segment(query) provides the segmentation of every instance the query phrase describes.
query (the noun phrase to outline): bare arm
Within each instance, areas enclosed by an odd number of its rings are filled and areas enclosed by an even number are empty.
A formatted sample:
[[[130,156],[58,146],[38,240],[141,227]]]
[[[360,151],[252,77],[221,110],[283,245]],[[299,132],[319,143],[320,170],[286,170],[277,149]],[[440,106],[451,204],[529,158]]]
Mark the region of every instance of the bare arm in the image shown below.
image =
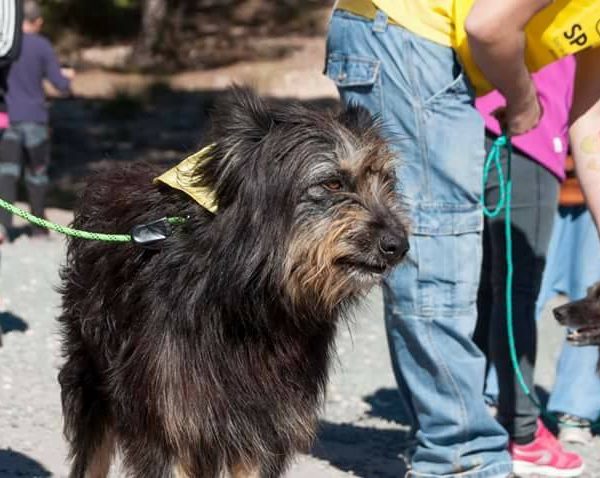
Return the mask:
[[[45,71],[45,76],[58,91],[64,95],[66,95],[70,93],[71,82],[69,78],[62,73],[59,61],[54,50],[48,41],[44,50],[43,58]]]
[[[570,143],[577,173],[588,206],[600,233],[600,80],[600,48],[587,50],[577,55],[577,65],[573,105],[571,112]]]
[[[521,134],[535,127],[541,116],[541,111],[535,87],[525,64],[525,27],[532,17],[541,9],[549,4],[552,0],[476,0],[466,20],[465,27],[471,51],[474,59],[487,79],[506,97],[507,104],[505,121],[511,134]]]

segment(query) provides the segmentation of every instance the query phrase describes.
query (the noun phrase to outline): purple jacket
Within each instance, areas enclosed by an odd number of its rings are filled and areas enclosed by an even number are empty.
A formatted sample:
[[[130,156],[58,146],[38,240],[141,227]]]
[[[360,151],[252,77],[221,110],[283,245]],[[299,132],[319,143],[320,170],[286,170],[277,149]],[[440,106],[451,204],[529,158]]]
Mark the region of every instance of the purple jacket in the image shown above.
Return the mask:
[[[533,75],[544,113],[539,125],[533,130],[525,134],[512,138],[514,146],[531,157],[554,174],[562,181],[565,177],[564,169],[566,157],[568,150],[568,122],[572,100],[575,69],[575,60],[571,57],[567,57],[546,67]],[[476,103],[476,107],[485,119],[486,129],[496,134],[500,133],[499,125],[491,113],[499,107],[505,104],[504,98],[495,91],[478,99]]]
[[[48,123],[48,113],[42,80],[47,79],[57,89],[64,94],[68,93],[70,88],[70,81],[61,74],[60,65],[50,42],[42,36],[37,34],[23,34],[21,54],[18,59],[12,64],[8,77],[8,91],[6,95],[6,101],[10,122],[25,122]]]

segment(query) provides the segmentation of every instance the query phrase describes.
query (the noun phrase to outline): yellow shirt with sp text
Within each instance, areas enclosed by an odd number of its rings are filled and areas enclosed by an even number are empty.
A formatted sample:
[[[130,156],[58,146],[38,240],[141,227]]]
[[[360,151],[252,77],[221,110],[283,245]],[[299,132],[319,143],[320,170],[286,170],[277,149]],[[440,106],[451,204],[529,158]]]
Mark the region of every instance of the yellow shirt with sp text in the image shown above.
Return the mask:
[[[465,21],[475,0],[338,0],[337,7],[361,15],[372,18],[378,9],[386,13],[391,20],[418,35],[432,41],[455,49],[466,72],[478,95],[488,93],[493,87],[485,78],[472,58],[465,31]],[[526,27],[527,45],[525,55],[526,63],[530,71],[534,72],[551,63],[565,56],[579,52],[587,48],[600,46],[600,0],[554,0],[551,4],[536,14]]]

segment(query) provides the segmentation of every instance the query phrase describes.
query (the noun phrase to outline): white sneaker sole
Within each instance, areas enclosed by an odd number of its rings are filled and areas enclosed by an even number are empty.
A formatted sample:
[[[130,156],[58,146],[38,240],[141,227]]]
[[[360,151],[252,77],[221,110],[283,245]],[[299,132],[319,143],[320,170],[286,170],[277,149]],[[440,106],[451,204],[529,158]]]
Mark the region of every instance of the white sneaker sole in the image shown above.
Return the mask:
[[[517,476],[535,474],[551,477],[566,478],[577,477],[581,475],[585,469],[583,463],[579,468],[573,469],[563,470],[548,466],[537,465],[527,462],[513,461],[513,471]]]

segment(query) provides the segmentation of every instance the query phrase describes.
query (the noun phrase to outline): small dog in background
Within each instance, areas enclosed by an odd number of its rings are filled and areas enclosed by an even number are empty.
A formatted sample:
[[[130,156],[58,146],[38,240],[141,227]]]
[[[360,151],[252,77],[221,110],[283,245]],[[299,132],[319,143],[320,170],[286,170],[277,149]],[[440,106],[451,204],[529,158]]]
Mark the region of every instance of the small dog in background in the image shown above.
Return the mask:
[[[567,339],[570,344],[578,346],[600,345],[600,282],[588,289],[587,297],[580,300],[572,302],[556,308],[553,311],[555,317],[560,324],[571,329],[567,335]],[[600,370],[600,361],[599,363],[599,372]]]
[[[316,430],[318,409],[323,399],[336,330],[343,315],[387,272],[401,261],[408,249],[408,225],[396,195],[393,156],[368,113],[355,107],[338,115],[308,109],[299,104],[270,105],[247,89],[235,88],[215,110],[212,128],[213,148],[192,173],[192,182],[213,192],[219,208],[213,214],[182,192],[152,181],[162,172],[146,163],[98,174],[90,180],[75,213],[74,227],[99,232],[125,231],[166,215],[188,218],[156,250],[71,239],[62,276],[63,311],[60,320],[65,361],[59,373],[65,426],[72,462],[71,478],[106,477],[115,451],[120,450],[127,476],[144,478],[181,476],[199,478],[280,478],[295,453],[309,449]]]

